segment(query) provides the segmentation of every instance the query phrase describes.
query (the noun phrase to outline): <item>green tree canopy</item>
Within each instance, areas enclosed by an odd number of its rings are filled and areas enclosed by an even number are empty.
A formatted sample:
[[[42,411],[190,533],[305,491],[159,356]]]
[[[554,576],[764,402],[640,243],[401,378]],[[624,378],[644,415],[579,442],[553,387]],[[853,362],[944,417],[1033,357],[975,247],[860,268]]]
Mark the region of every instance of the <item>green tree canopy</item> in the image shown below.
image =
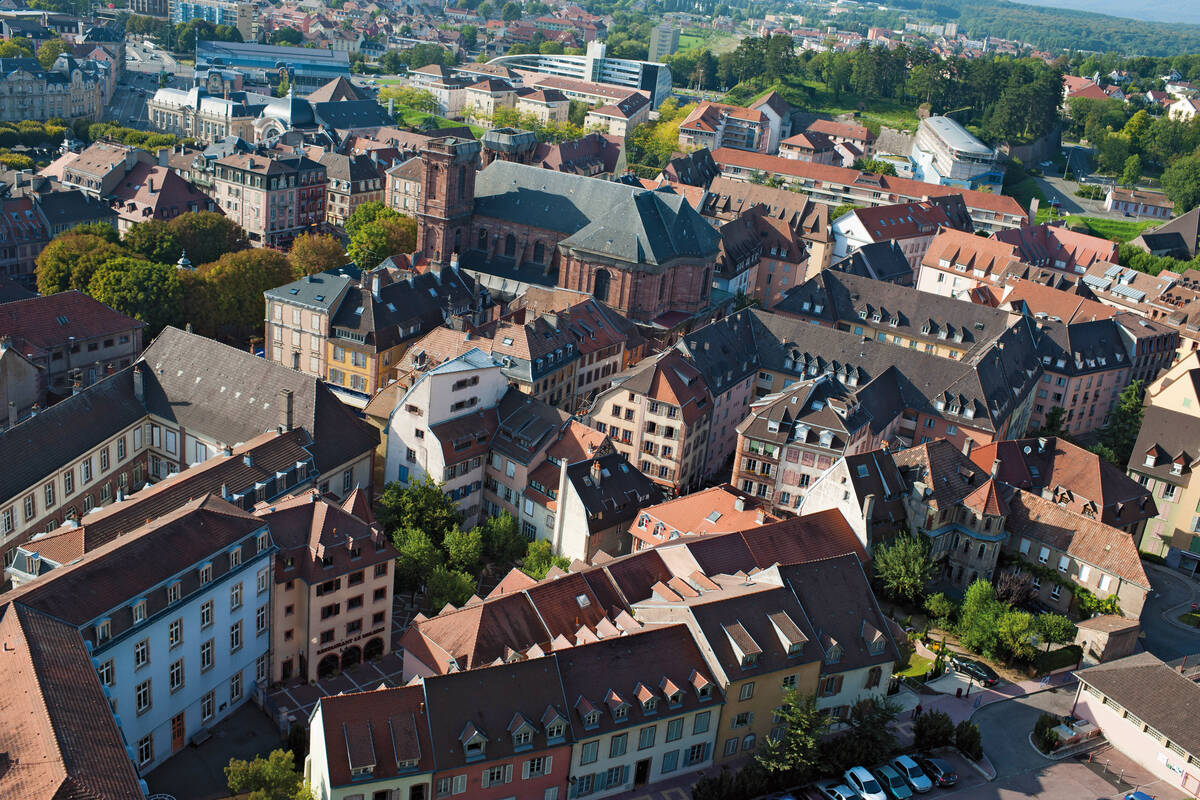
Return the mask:
[[[303,42],[303,33],[297,29],[292,27],[285,26],[276,30],[271,34],[270,43],[274,45],[288,45],[297,46]]]
[[[28,58],[34,56],[33,49],[28,39],[21,38],[17,38],[0,41],[0,58]]]
[[[426,585],[434,570],[442,565],[442,553],[427,533],[422,530],[414,528],[400,528],[392,532],[392,540],[399,553],[396,563],[395,577],[397,589],[414,592]]]
[[[214,262],[200,266],[198,271],[211,287],[210,301],[214,304],[209,312],[219,335],[241,341],[260,330],[265,316],[265,291],[292,281],[295,276],[286,256],[276,251],[262,247],[227,253]]]
[[[378,219],[362,226],[352,235],[347,250],[348,255],[361,270],[373,270],[385,259],[395,254],[412,252],[416,245],[416,220],[410,217],[397,216]]]
[[[59,55],[65,52],[69,52],[69,46],[62,38],[54,38],[42,44],[37,53],[37,59],[44,69],[49,70],[52,68]]]
[[[485,557],[490,561],[502,564],[510,564],[518,560],[526,553],[528,542],[520,533],[516,519],[506,511],[496,516],[487,518],[482,525],[482,533]]]
[[[109,258],[97,267],[88,284],[88,294],[118,311],[147,323],[153,336],[168,324],[177,324],[181,313],[182,288],[175,266],[127,256]]]
[[[116,244],[120,243],[120,236],[115,227],[105,222],[93,222],[78,225],[71,229],[67,234],[89,234],[97,236],[109,242]]]
[[[344,266],[349,260],[341,243],[329,234],[303,234],[295,238],[287,257],[294,273],[298,276],[311,275]]]
[[[205,264],[214,262],[227,253],[249,248],[249,240],[244,230],[235,222],[217,212],[202,211],[195,213],[181,214],[170,221],[168,225],[178,238],[180,244],[193,264]]]
[[[379,201],[372,201],[358,205],[348,218],[343,226],[347,234],[351,237],[367,224],[383,219],[393,219],[399,216],[398,212]]]
[[[1037,616],[1035,622],[1036,629],[1040,637],[1046,644],[1048,650],[1050,644],[1057,644],[1062,645],[1069,644],[1075,641],[1077,626],[1071,619],[1061,614],[1053,613],[1045,613]]]
[[[108,261],[129,254],[122,246],[93,234],[78,234],[70,232],[56,238],[42,250],[37,259],[35,272],[39,294],[47,295],[72,289],[87,291],[93,275],[98,267]]]
[[[793,689],[786,691],[781,706],[776,712],[782,732],[777,738],[769,737],[761,746],[755,757],[756,761],[770,773],[786,777],[789,782],[802,782],[811,778],[815,773],[820,757],[820,741],[831,723],[825,711],[817,708],[815,697],[811,695],[801,696]]]
[[[1033,616],[1027,612],[1018,610],[1008,610],[1001,613],[997,621],[997,633],[999,644],[1009,655],[1013,660],[1026,661],[1034,656],[1033,638],[1035,631]]]
[[[267,757],[257,756],[252,762],[232,758],[225,768],[228,790],[235,794],[249,793],[247,800],[312,800],[312,794],[302,775],[296,768],[293,755],[285,749],[275,749]]]
[[[474,578],[467,573],[442,566],[438,566],[434,569],[427,582],[428,597],[431,605],[435,611],[439,611],[448,604],[459,607],[465,604],[475,592],[476,586]]]
[[[482,531],[480,527],[473,528],[469,531],[464,531],[456,527],[447,534],[444,540],[443,545],[447,555],[447,561],[450,567],[472,575],[477,574],[484,549],[484,545]]]
[[[152,261],[169,264],[176,264],[181,254],[181,247],[178,237],[163,220],[153,219],[133,224],[124,234],[124,245],[134,253]]]
[[[1124,468],[1130,460],[1142,422],[1144,412],[1143,403],[1143,381],[1135,380],[1122,390],[1114,407],[1109,416],[1109,422],[1097,433],[1098,444],[1109,449],[1115,457],[1117,466]]]
[[[537,539],[529,542],[526,553],[522,563],[522,570],[537,581],[543,579],[552,567],[558,567],[565,570],[569,567],[570,561],[563,557],[554,555],[552,545],[548,540]]]
[[[1178,158],[1165,169],[1161,177],[1161,184],[1168,197],[1175,203],[1175,214],[1181,214],[1200,205],[1200,155],[1189,155]]]
[[[922,600],[927,586],[931,578],[933,569],[928,542],[922,535],[898,535],[889,543],[876,545],[874,555],[876,574],[889,594],[895,599],[915,604]]]
[[[978,578],[967,589],[959,611],[958,629],[960,641],[967,648],[975,652],[990,655],[997,653],[999,645],[999,620],[1005,609],[997,599],[992,584],[988,581]]]
[[[393,535],[396,530],[412,528],[423,531],[429,536],[436,546],[440,547],[447,534],[462,524],[462,517],[458,509],[445,493],[441,484],[433,480],[428,474],[406,485],[395,482],[387,484],[376,506],[376,513],[378,521],[385,531]]]

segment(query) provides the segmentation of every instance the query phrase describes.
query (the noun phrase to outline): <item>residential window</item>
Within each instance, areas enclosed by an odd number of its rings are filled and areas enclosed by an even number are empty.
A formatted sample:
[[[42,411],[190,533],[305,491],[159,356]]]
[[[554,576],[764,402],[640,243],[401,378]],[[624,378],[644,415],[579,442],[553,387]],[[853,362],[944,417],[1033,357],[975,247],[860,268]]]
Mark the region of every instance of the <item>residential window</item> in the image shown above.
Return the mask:
[[[50,510],[53,506],[55,502],[55,488],[53,482],[46,484],[44,488],[44,496],[45,506],[47,510]]]
[[[236,672],[231,676],[230,683],[230,703],[239,701],[242,696],[242,676],[241,672]]]
[[[1099,580],[1098,587],[1100,591],[1107,592],[1109,589],[1111,582],[1111,577],[1106,574],[1102,574]]]
[[[549,773],[552,768],[552,756],[538,756],[530,759],[523,764],[522,773],[522,778],[527,779],[541,777]]]
[[[175,581],[168,586],[167,593],[168,604],[172,604],[179,601],[181,597],[182,585],[181,581]]]
[[[656,726],[648,726],[641,729],[639,733],[638,750],[644,750],[653,747],[655,742],[656,730]]]
[[[214,639],[209,639],[202,643],[200,653],[200,666],[201,672],[205,672],[213,666],[214,660]]]
[[[1039,551],[1038,559],[1038,563],[1043,565],[1047,563],[1049,558],[1050,552],[1049,548],[1045,547],[1041,547]]]
[[[256,633],[260,635],[266,632],[268,623],[267,605],[263,605],[258,608],[256,612]]]
[[[134,661],[135,669],[139,669],[147,664],[149,660],[149,640],[145,639],[138,642],[134,645]]]
[[[674,750],[663,754],[661,772],[665,774],[675,771],[678,767],[679,750]]]
[[[700,743],[694,745],[687,750],[684,761],[685,766],[690,766],[701,762],[707,759],[708,755],[708,743]]]
[[[784,677],[782,681],[782,688],[786,690],[794,689],[797,684],[797,675],[793,674]]]
[[[610,740],[610,749],[609,758],[615,758],[624,755],[627,748],[627,734],[621,733],[612,736]]]
[[[202,722],[206,722],[212,719],[214,714],[215,693],[210,691],[202,699],[201,704]]]
[[[172,693],[183,687],[184,683],[184,663],[183,659],[179,659],[171,664],[169,670],[169,688]]]
[[[735,736],[727,739],[724,746],[724,754],[726,757],[731,756],[737,753],[739,746],[739,738]]]
[[[230,595],[230,606],[231,610],[236,610],[240,608],[242,604],[242,585],[240,582],[231,586]]]
[[[138,740],[137,749],[138,765],[143,766],[151,762],[154,758],[153,739],[153,735],[148,735]]]
[[[169,625],[168,631],[169,645],[172,648],[182,643],[183,635],[183,622],[181,618],[172,621]]]
[[[695,714],[693,726],[693,735],[704,733],[708,731],[711,717],[711,712],[706,711]]]
[[[231,626],[230,631],[230,653],[237,652],[242,646],[242,621],[240,620]]]
[[[92,480],[92,467],[91,456],[83,460],[80,465],[81,483],[85,485]]]
[[[749,682],[742,685],[739,692],[739,699],[744,701],[752,698],[754,693],[754,682]]]
[[[202,604],[200,612],[200,619],[201,629],[205,629],[211,626],[213,622],[213,600],[209,600]]]
[[[70,496],[74,491],[74,469],[70,469],[63,473],[64,493],[65,496]]]
[[[256,583],[257,593],[260,594],[268,590],[268,571],[265,567],[257,572]]]
[[[138,600],[133,607],[133,621],[135,625],[145,621],[146,617],[146,600]]]
[[[152,682],[150,678],[136,685],[135,694],[135,709],[138,714],[144,713],[152,707]]]
[[[239,546],[230,551],[229,559],[230,567],[231,569],[235,568],[241,564],[241,548]]]
[[[596,762],[598,758],[599,740],[595,740],[584,743],[581,748],[580,759],[580,764],[584,765]]]
[[[114,683],[114,667],[113,660],[109,659],[97,668],[97,674],[102,685],[111,687]]]

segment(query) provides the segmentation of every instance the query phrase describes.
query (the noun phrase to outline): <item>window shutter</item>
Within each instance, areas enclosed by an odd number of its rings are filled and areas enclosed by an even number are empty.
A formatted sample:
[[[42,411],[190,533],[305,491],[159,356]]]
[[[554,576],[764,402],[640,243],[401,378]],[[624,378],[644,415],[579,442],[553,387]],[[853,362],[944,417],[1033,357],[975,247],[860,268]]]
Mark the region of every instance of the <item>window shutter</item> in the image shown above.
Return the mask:
[[[489,788],[490,784],[489,775],[489,769],[484,769],[482,773],[481,780],[481,788]]]
[[[463,774],[454,777],[453,782],[454,783],[453,790],[453,794],[463,794],[466,790],[467,774]]]
[[[548,755],[544,758],[543,775],[547,775],[551,774],[552,770],[552,756]]]
[[[522,779],[527,780],[530,776],[531,760],[526,760],[522,766]]]
[[[749,725],[753,724],[754,716],[754,712],[750,712],[749,711],[747,724]]]

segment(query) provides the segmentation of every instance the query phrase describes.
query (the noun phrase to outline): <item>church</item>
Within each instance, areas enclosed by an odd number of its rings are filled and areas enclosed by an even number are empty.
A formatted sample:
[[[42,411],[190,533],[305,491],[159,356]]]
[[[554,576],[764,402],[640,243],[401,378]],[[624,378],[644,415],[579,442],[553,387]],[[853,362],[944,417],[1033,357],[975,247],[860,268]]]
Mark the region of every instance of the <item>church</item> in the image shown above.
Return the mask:
[[[531,285],[554,286],[589,293],[640,325],[670,331],[707,317],[713,310],[712,283],[720,236],[680,195],[573,174],[557,172],[497,157],[480,170],[481,142],[448,136],[430,141],[422,150],[423,176],[417,209],[419,253],[435,264],[457,263],[495,293],[514,295]]]

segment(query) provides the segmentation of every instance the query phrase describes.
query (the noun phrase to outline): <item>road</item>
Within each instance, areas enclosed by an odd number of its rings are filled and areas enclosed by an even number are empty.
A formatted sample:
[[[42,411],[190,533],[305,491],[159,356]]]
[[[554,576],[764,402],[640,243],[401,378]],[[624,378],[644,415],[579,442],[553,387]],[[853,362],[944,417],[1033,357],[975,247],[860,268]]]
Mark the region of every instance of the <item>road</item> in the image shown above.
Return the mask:
[[[1067,714],[1074,703],[1075,689],[1070,686],[982,706],[971,718],[980,729],[984,749],[996,770],[998,780],[1009,778],[1039,767],[1047,766],[1052,762],[1036,752],[1029,743],[1027,736],[1042,713]]]
[[[1191,603],[1200,600],[1200,583],[1168,568],[1146,564],[1146,571],[1153,589],[1148,597],[1141,616],[1144,637],[1143,644],[1146,650],[1166,661],[1200,653],[1200,630],[1189,630],[1179,624],[1177,618],[1179,614],[1189,610]]]

